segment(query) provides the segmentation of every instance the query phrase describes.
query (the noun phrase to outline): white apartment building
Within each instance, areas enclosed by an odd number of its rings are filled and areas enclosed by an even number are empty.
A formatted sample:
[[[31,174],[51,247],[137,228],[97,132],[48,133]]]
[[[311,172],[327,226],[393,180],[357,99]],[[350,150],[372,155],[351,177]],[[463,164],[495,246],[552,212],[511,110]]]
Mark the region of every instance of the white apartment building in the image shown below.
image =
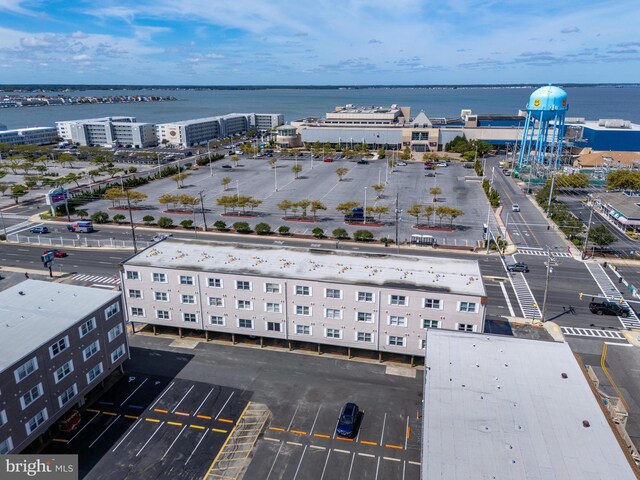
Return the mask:
[[[439,328],[482,333],[484,326],[486,295],[477,261],[467,260],[353,253],[347,252],[249,246],[169,238],[146,249],[124,262],[120,268],[128,322],[165,326],[203,331],[208,339],[209,331],[279,339],[285,341],[328,345],[409,355],[424,356],[427,328]]]
[[[105,117],[103,118],[89,119],[60,122],[56,122],[58,135],[65,140],[85,146],[111,146],[120,145],[141,148],[157,145],[156,129],[154,124],[137,122],[135,117]]]
[[[51,127],[34,127],[28,128],[6,130],[0,129],[0,143],[4,143],[12,145],[46,145],[56,143],[58,136],[57,128]]]

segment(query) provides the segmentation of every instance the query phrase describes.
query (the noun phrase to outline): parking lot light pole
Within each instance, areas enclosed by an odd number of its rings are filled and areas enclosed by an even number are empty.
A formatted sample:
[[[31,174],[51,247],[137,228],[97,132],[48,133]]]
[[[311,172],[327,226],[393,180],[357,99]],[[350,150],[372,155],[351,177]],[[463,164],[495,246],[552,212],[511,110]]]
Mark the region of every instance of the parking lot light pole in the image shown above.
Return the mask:
[[[363,219],[363,224],[366,225],[366,221],[367,217],[366,213],[367,207],[367,187],[364,187],[364,200]]]
[[[210,175],[212,178],[213,174],[212,165],[210,148],[210,144],[208,141],[207,145],[208,149],[208,155],[210,171]]]
[[[276,192],[278,191],[277,180],[277,167],[275,163],[274,163],[273,167],[274,171],[274,180],[275,184],[274,187],[274,191]]]
[[[203,219],[204,232],[205,231],[207,230],[207,226],[205,212],[203,200],[203,194],[202,190],[199,192],[201,207]]]

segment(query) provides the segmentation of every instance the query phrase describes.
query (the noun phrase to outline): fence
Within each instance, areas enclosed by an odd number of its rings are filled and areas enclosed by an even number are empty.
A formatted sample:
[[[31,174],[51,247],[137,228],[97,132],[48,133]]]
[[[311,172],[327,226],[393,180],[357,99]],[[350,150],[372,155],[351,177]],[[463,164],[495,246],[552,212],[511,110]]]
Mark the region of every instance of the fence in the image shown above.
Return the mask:
[[[112,238],[106,239],[96,239],[85,237],[81,237],[78,239],[71,239],[62,237],[46,236],[33,236],[14,234],[7,235],[7,242],[12,243],[17,243],[42,246],[43,247],[75,247],[98,248],[129,249],[133,249],[133,240],[120,240]],[[150,246],[153,242],[137,241],[136,244],[138,249],[142,249]]]

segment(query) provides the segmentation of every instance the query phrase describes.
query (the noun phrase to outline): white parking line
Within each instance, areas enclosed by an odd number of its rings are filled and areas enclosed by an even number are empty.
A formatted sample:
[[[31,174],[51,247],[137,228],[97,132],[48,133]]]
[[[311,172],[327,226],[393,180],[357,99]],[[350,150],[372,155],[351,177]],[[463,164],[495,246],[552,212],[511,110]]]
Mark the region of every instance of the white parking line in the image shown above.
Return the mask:
[[[381,457],[378,457],[378,461],[377,462],[375,478],[376,480],[378,479],[379,469],[380,461]]]
[[[310,445],[310,448],[312,448],[320,450],[326,450],[326,447],[314,445]]]
[[[302,443],[290,441],[285,442],[290,445],[301,446],[302,446]],[[306,449],[306,446],[305,447]]]
[[[322,472],[320,480],[323,480],[325,474],[329,459],[331,451],[331,449],[329,449],[325,462]]]
[[[225,403],[219,411],[217,415],[216,414],[215,419],[216,421],[226,406],[227,405],[234,394],[236,392],[232,392],[231,394]]]
[[[298,474],[303,458],[306,451],[307,446],[305,444],[305,447],[299,461],[293,480],[296,480]]]
[[[408,442],[409,434],[408,436],[409,428],[409,415],[407,415],[407,419],[405,431],[405,451],[407,450]]]
[[[91,447],[107,432],[109,428],[115,424],[117,420],[121,417],[121,415],[117,415],[113,420],[107,427],[103,429],[99,436],[89,445],[89,448],[93,448]]]
[[[290,431],[295,418],[300,405],[298,404],[295,410],[292,418],[287,429],[287,431]]]
[[[268,437],[264,437],[262,438],[266,441],[270,441],[278,443],[280,442],[280,440],[275,438]]]
[[[267,476],[265,480],[269,480],[271,474],[273,470],[278,458],[282,448],[284,444],[284,441],[280,446],[277,452],[271,467]]]
[[[355,458],[356,454],[354,451],[352,458],[352,460],[351,462],[348,476],[347,480],[350,480],[351,478],[352,471]]]
[[[383,457],[384,460],[399,462],[401,461],[400,459],[392,457]]]
[[[370,458],[374,458],[375,456],[374,454],[362,453],[358,453],[359,456],[370,457]]]
[[[187,427],[187,425],[184,425],[182,429],[171,444],[170,445],[164,454],[161,458],[161,460],[164,459],[170,450],[176,442],[180,436]]]
[[[379,445],[384,445],[383,441],[385,425],[386,425],[386,419],[387,413],[385,413],[384,416],[382,430],[380,441]]]
[[[412,461],[408,461],[409,464],[419,466],[421,465],[421,462]]]
[[[348,454],[352,452],[349,451],[340,449],[332,449],[336,452],[340,453],[344,453]]]
[[[202,402],[197,408],[194,413],[195,414],[201,413],[200,412],[201,407],[204,405],[204,404],[213,391],[214,389],[215,388],[211,388],[210,392],[207,394],[205,398]]]
[[[143,420],[141,416],[138,420],[129,430],[125,436],[122,439],[111,451],[112,453],[116,451],[119,447],[133,431],[138,424]]]
[[[317,421],[321,408],[321,406],[320,405],[316,414],[313,424],[309,433],[310,437],[311,436],[313,435],[313,431],[315,427]]]
[[[195,386],[196,385],[192,385],[182,398],[171,411],[173,414],[182,402],[187,396],[190,392]]]
[[[164,424],[165,422],[163,421],[153,433],[141,448],[136,454],[135,456],[138,457],[140,454]]]
[[[70,443],[96,418],[100,415],[100,412],[99,412],[84,426],[70,439],[68,443]]]
[[[208,432],[206,429],[203,435],[191,453],[185,462],[185,467],[190,460],[197,449],[201,443],[204,439]]]
[[[119,405],[122,406],[138,391],[148,379],[149,378],[145,378],[141,384]]]
[[[156,400],[150,407],[150,409],[153,409],[155,406],[161,399],[173,386],[175,382],[172,382],[164,391]]]

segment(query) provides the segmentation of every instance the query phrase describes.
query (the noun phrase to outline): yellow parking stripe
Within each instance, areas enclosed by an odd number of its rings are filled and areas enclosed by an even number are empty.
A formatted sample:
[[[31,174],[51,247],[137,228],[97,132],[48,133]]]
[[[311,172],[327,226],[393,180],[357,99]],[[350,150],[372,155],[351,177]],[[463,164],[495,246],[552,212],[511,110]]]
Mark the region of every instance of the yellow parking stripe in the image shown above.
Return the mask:
[[[295,430],[290,430],[290,432],[295,434],[302,435],[307,435],[307,432],[303,431]]]
[[[100,413],[100,410],[92,409],[87,408],[86,410],[87,412],[96,413]]]
[[[211,430],[215,432],[222,433],[228,433],[228,431],[227,430],[212,428]]]
[[[322,438],[329,439],[332,437],[328,435],[321,434],[315,433],[317,434],[312,434],[316,437]]]
[[[269,430],[280,431],[284,432],[285,431],[284,428],[274,427],[268,427]]]
[[[338,440],[351,442],[355,441],[353,439],[341,437],[337,436],[336,439]]]
[[[212,418],[211,416],[203,415],[196,415],[196,417],[202,419],[206,419],[211,420]]]
[[[113,416],[117,416],[119,414],[112,412],[108,412],[104,411],[103,413],[102,411],[102,414],[107,415]]]
[[[404,448],[402,446],[390,444],[385,444],[385,447],[388,448],[403,450]]]
[[[138,416],[126,415],[124,415],[125,418],[134,420],[139,418]]]
[[[161,420],[149,418],[145,418],[146,421],[150,422],[159,423],[160,421]]]
[[[177,422],[173,422],[167,421],[168,426],[169,425],[177,426],[181,426],[184,424]]]
[[[155,408],[154,410],[155,412],[164,413],[168,413],[168,410],[161,409]]]
[[[199,429],[204,430],[205,428],[204,426],[194,425],[189,425],[190,428]]]
[[[179,412],[172,412],[176,415],[183,416],[190,416],[190,414],[189,413]]]
[[[55,438],[53,439],[52,440],[52,441],[61,443],[65,443],[65,444],[69,443],[69,441],[64,439]]]
[[[229,423],[233,424],[234,422],[235,421],[223,418],[218,418],[217,420],[221,422]]]
[[[361,441],[359,442],[363,444],[376,446],[378,445],[377,442],[365,441]]]

